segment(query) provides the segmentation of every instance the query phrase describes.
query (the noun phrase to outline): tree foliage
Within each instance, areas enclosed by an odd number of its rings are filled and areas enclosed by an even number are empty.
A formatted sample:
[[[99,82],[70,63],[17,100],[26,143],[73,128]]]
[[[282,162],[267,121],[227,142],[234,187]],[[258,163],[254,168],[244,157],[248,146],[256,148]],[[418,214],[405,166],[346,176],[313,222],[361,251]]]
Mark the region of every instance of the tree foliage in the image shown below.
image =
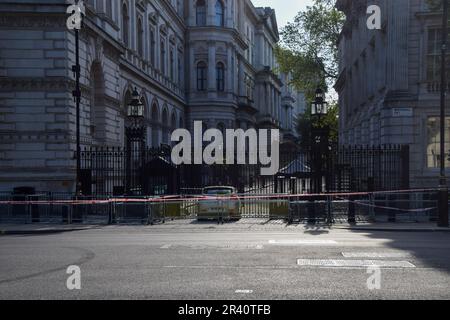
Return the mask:
[[[281,33],[282,41],[276,52],[281,71],[286,73],[290,72],[293,78],[292,82],[297,88],[305,93],[307,98],[311,99],[318,84],[326,89],[335,82],[338,76],[338,51],[337,44],[342,27],[346,17],[334,7],[335,0],[314,0],[313,5],[308,7],[305,11],[298,13],[293,22],[288,23]]]
[[[345,21],[345,15],[336,9],[334,0],[314,0],[313,5],[307,7],[305,11],[298,13],[293,22],[287,24],[281,32],[282,41],[276,52],[281,72],[292,74],[292,84],[299,90],[303,91],[308,101],[312,101],[318,85],[327,91],[335,82],[338,77],[338,50],[337,45],[341,30]],[[314,120],[311,116],[311,111],[309,107],[307,112],[298,119],[297,130],[301,136],[300,145],[306,150],[310,147],[311,139],[311,126]],[[338,105],[333,102],[327,116],[321,119],[320,126],[328,126],[330,130],[330,143],[337,143],[338,137]]]

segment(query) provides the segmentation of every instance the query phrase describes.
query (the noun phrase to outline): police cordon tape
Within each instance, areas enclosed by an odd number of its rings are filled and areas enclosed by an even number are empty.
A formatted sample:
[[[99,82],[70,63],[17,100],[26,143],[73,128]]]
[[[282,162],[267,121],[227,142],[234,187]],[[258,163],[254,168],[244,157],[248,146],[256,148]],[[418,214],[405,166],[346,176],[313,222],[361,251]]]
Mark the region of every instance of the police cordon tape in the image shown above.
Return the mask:
[[[357,203],[357,204],[389,209],[399,209],[397,208],[383,207],[368,204],[345,198],[383,194],[406,194],[432,192],[436,192],[441,189],[435,188],[432,189],[420,189],[398,190],[385,191],[365,192],[342,193],[310,194],[283,194],[261,195],[245,195],[241,194],[232,196],[220,196],[194,195],[189,197],[180,195],[161,196],[156,198],[138,197],[121,198],[113,197],[109,199],[103,199],[99,200],[91,199],[80,199],[74,196],[75,199],[67,200],[0,200],[0,205],[37,205],[41,204],[50,205],[79,205],[100,204],[123,203],[174,203],[182,201],[214,201],[259,200],[289,200],[294,199],[298,200],[303,199],[320,198],[324,199],[331,198],[340,198],[344,200]],[[436,208],[428,208],[425,210],[432,210]],[[34,194],[30,196],[36,197]],[[425,209],[418,209],[423,211]]]

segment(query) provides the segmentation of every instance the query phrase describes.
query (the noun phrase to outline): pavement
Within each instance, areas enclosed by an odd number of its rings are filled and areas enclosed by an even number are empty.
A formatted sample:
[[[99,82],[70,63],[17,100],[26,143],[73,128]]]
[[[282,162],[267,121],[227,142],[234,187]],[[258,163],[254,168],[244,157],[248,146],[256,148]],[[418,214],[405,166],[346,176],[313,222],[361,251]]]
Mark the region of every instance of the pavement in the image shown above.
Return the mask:
[[[214,227],[225,230],[231,229],[235,230],[240,229],[276,229],[292,231],[310,230],[311,228],[322,227],[338,230],[338,229],[347,230],[389,231],[402,232],[450,232],[450,228],[438,227],[436,223],[362,223],[352,224],[344,223],[334,224],[330,227],[325,225],[288,224],[282,220],[250,219],[243,219],[236,222],[221,224]],[[59,233],[95,229],[115,227],[113,226],[121,227],[117,225],[91,224],[0,224],[0,235],[40,234]],[[142,225],[142,229],[169,228],[194,228],[203,223],[193,220],[176,220],[153,226],[148,226]],[[208,225],[214,224],[207,221]]]
[[[96,225],[66,226],[28,225],[28,231],[40,227],[39,233],[7,234],[0,237],[0,299],[205,299],[246,300],[257,299],[268,300],[291,299],[369,299],[450,299],[450,233],[439,230],[432,226],[421,225],[422,231],[404,227],[405,232],[398,232],[399,225],[385,224],[386,230],[348,228],[340,226],[325,226],[287,225],[279,221],[242,221],[220,225],[213,222],[173,221],[153,226],[123,225],[100,226]],[[80,271],[80,290],[69,290],[66,284],[70,281],[69,266],[78,266]],[[21,231],[14,225],[0,227],[7,231]],[[59,229],[53,233],[48,231]]]

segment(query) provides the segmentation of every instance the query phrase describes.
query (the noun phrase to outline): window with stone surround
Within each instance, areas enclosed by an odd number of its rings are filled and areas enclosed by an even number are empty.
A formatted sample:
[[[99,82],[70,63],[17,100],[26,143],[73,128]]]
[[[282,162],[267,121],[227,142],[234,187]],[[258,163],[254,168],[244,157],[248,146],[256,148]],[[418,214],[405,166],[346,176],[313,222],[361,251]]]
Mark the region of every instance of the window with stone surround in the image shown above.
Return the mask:
[[[129,18],[128,7],[126,3],[123,3],[122,10],[122,39],[125,46],[128,47],[129,45]]]
[[[137,49],[138,53],[142,58],[144,54],[143,49],[144,33],[142,21],[140,18],[138,18],[137,29],[138,30],[137,35]]]
[[[440,121],[439,117],[429,117],[427,120],[427,144],[426,148],[427,162],[427,168],[439,168],[440,166]],[[446,167],[450,168],[450,163],[448,160],[448,153],[450,149],[450,117],[446,117],[445,136],[445,148],[446,152],[445,156],[446,162]]]
[[[204,91],[206,90],[207,82],[207,66],[205,62],[199,62],[197,65],[197,90],[200,91]]]
[[[224,5],[221,0],[216,0],[215,9],[215,25],[220,27],[224,26]]]
[[[166,72],[165,64],[166,58],[165,40],[163,39],[165,38],[161,38],[160,49],[160,71],[164,76]]]
[[[155,64],[155,55],[156,45],[155,34],[155,30],[152,28],[150,28],[150,49],[149,47],[150,55],[150,63],[154,68]]]
[[[216,66],[217,85],[217,91],[222,92],[225,90],[225,67],[223,63],[222,62],[218,62]]]
[[[196,4],[196,25],[199,26],[205,26],[206,24],[206,4],[205,0],[198,0]]]
[[[173,82],[175,79],[175,66],[174,68],[175,61],[174,52],[173,48],[170,49],[169,68],[169,72],[170,78]]]
[[[107,17],[111,19],[113,19],[113,18],[112,1],[108,0],[104,3],[106,3],[106,8],[105,12]]]
[[[436,82],[440,81],[441,75],[440,76],[441,66],[441,53],[442,41],[441,30],[438,28],[433,28],[428,30],[427,60],[427,81],[432,82]],[[450,80],[450,51],[447,55],[447,75]],[[450,33],[449,35],[449,41],[450,39]]]

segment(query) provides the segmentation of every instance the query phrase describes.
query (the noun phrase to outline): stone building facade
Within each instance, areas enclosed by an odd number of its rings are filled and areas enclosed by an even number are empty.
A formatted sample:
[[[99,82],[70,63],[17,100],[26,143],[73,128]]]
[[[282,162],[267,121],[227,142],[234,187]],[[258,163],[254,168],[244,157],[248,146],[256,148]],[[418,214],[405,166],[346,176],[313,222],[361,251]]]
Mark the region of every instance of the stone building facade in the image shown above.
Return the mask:
[[[285,139],[291,138],[289,132],[295,98],[290,98],[292,92],[286,91],[282,97],[283,80],[275,72],[277,64],[274,55],[274,47],[279,38],[275,12],[270,8],[255,8],[249,0],[85,0],[86,14],[80,35],[81,81],[82,92],[81,107],[81,146],[124,146],[125,108],[130,100],[133,89],[137,88],[144,102],[148,147],[170,143],[170,134],[176,128],[192,128],[194,121],[202,120],[208,128],[284,128]],[[31,1],[9,1],[0,5],[0,191],[9,191],[16,187],[29,186],[45,191],[74,191],[75,159],[76,114],[72,91],[76,82],[71,67],[75,62],[75,36],[66,26],[68,1],[61,0]]]
[[[431,11],[427,0],[356,0],[337,0],[337,8],[345,13],[346,21],[339,41],[340,75],[335,87],[339,94],[340,114],[340,143],[369,145],[388,144],[410,144],[411,187],[432,187],[438,184],[440,154],[439,149],[440,137],[439,133],[440,69],[440,44],[441,12]],[[378,4],[381,8],[382,30],[369,30],[366,24],[368,16],[366,12],[368,5]],[[447,118],[446,135],[446,150],[450,150],[450,118]]]

